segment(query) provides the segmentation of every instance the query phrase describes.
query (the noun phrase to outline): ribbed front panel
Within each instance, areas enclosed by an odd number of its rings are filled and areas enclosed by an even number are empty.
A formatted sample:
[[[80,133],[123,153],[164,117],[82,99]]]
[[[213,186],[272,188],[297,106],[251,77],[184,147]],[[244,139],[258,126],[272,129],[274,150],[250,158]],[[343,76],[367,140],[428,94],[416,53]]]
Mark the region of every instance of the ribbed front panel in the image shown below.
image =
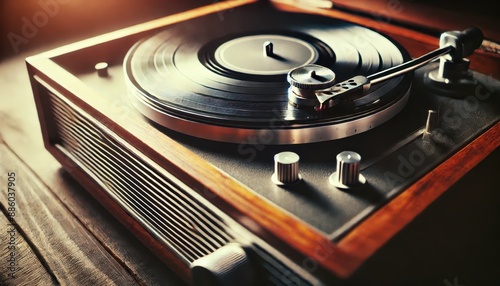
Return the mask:
[[[183,187],[143,160],[132,151],[134,148],[125,142],[117,142],[105,125],[96,122],[85,112],[67,100],[49,92],[52,115],[57,127],[57,139],[54,143],[59,150],[66,154],[87,173],[132,216],[147,230],[166,244],[187,264],[213,252],[229,242],[236,240],[229,227],[222,218],[209,209]],[[261,248],[255,245],[256,260],[262,272],[264,285],[311,285],[300,276]]]
[[[226,231],[227,227],[219,217],[202,205],[184,190],[150,166],[146,164],[130,151],[100,130],[98,126],[55,95],[51,94],[52,111],[57,127],[61,146],[96,177],[109,193],[123,205],[126,206],[127,211],[142,221],[146,228],[153,231],[161,239],[167,242],[178,254],[182,258],[189,263],[214,251],[234,238]]]

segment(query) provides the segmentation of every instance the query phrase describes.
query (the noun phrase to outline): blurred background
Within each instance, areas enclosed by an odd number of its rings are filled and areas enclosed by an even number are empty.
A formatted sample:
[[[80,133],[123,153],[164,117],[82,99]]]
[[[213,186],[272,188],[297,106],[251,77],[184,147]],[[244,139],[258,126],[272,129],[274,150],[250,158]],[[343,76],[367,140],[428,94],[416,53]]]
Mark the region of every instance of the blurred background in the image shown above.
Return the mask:
[[[2,59],[45,45],[52,47],[83,39],[119,29],[143,22],[215,2],[215,0],[185,0],[181,1],[163,0],[84,0],[0,0],[0,55]]]
[[[53,46],[86,38],[171,14],[220,1],[216,0],[185,0],[181,1],[167,0],[109,0],[105,1],[95,0],[0,0],[0,58],[8,57],[47,44]],[[496,41],[500,40],[500,32],[497,28],[500,12],[500,6],[492,0],[479,0],[473,1],[455,0],[333,0],[334,8],[367,15],[380,21],[398,23],[428,32],[437,34],[441,31],[453,29],[464,29],[470,26],[477,26],[483,30],[488,38]],[[290,0],[289,2],[297,3],[301,1]]]
[[[220,1],[214,0],[108,0],[0,0],[0,58],[5,58],[41,45],[55,46],[59,43],[66,43],[86,38],[171,14]],[[484,31],[487,38],[500,42],[500,32],[497,26],[500,19],[500,7],[492,0],[478,0],[474,1],[456,0],[332,0],[335,8],[347,11],[370,16],[380,21],[397,23],[427,32],[439,34],[440,31],[454,29],[464,29],[470,26],[478,26]],[[289,0],[294,4],[301,1]]]

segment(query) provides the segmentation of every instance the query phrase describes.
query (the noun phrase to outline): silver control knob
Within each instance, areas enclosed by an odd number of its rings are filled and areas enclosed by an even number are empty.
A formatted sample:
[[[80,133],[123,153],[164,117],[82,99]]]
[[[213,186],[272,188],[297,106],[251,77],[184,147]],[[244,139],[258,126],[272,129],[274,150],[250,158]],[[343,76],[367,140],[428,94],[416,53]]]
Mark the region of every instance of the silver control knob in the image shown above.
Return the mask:
[[[338,188],[345,189],[349,189],[358,187],[366,182],[366,180],[364,176],[360,174],[359,166],[361,161],[361,157],[358,153],[350,151],[345,151],[340,153],[336,157],[336,163],[337,169],[329,178],[330,183]]]
[[[299,173],[299,163],[300,157],[296,153],[287,151],[279,153],[274,156],[274,169],[275,171],[272,177],[273,182],[278,185],[288,185],[297,183],[301,181],[301,176]]]
[[[230,243],[218,249],[214,252],[195,261],[191,265],[192,286],[228,286],[230,285],[247,286],[255,285],[254,276],[255,278],[255,272],[246,252],[238,243]]]

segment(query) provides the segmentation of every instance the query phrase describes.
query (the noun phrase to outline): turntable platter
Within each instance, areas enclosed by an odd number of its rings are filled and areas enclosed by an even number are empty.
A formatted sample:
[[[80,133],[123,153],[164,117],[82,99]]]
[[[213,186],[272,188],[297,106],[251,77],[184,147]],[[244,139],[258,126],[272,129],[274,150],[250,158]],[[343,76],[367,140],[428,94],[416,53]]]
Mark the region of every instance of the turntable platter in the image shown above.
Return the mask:
[[[356,75],[369,75],[399,64],[409,59],[407,53],[385,36],[363,27],[329,18],[304,14],[273,11],[261,12],[261,21],[256,21],[248,11],[228,13],[222,22],[218,17],[205,17],[183,24],[173,26],[139,42],[131,48],[126,57],[124,63],[127,84],[136,106],[146,117],[170,129],[193,136],[212,140],[239,143],[256,136],[266,144],[284,144],[316,142],[342,138],[366,131],[390,119],[404,107],[410,87],[411,75],[405,75],[374,85],[368,95],[347,104],[337,106],[328,112],[318,112],[312,109],[294,107],[288,103],[288,92],[287,73],[292,69],[308,64],[316,64],[331,68],[335,73],[338,82]]]

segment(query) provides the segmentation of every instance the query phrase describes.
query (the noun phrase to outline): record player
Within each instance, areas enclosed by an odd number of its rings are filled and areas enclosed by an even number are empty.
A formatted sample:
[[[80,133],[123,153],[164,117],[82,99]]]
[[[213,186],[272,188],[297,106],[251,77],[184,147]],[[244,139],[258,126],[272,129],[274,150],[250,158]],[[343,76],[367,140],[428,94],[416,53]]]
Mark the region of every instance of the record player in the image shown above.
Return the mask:
[[[369,21],[363,16],[330,9],[303,9],[285,4],[265,1],[229,1],[214,4],[142,24],[63,47],[26,59],[46,148],[63,164],[64,168],[155,253],[181,276],[195,285],[327,285],[344,282],[372,255],[461,177],[500,145],[500,83],[497,77],[498,57],[478,49],[484,41],[480,29],[444,32],[440,39],[400,26]]]

